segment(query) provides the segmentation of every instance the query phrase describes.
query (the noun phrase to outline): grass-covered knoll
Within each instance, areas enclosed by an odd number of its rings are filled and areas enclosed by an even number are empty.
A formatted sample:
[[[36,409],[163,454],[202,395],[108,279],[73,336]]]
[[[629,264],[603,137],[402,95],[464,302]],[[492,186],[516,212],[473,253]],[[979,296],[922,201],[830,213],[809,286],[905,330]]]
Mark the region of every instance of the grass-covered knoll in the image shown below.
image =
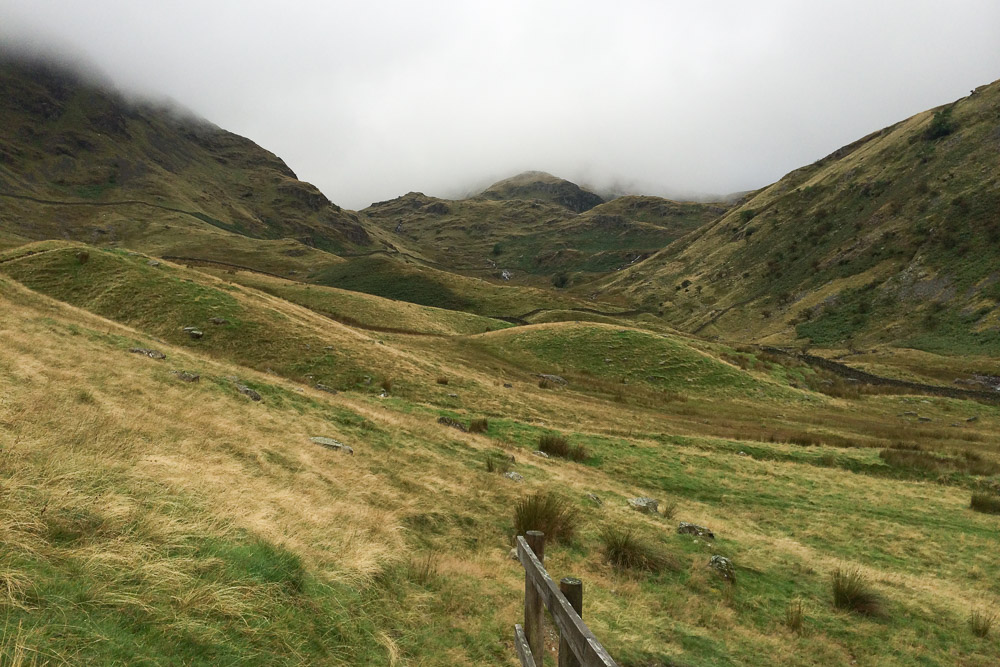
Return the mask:
[[[323,384],[337,389],[363,385],[374,390],[382,378],[403,377],[413,380],[423,372],[417,359],[382,345],[383,355],[368,352],[378,342],[368,335],[280,299],[274,299],[194,271],[132,253],[75,245],[23,257],[0,265],[0,270],[35,290],[138,329],[170,343],[201,349],[208,353],[258,370],[269,370],[307,384]],[[195,340],[184,327],[194,327],[204,334]]]
[[[506,642],[522,608],[523,569],[508,556],[518,503],[540,492],[558,494],[555,516],[572,516],[572,538],[548,544],[545,561],[554,577],[577,575],[585,581],[587,622],[621,664],[755,665],[762,654],[782,664],[990,665],[1000,653],[995,633],[980,638],[969,627],[970,606],[989,610],[999,603],[996,516],[971,510],[969,485],[979,481],[964,473],[934,481],[890,475],[871,438],[917,440],[929,447],[989,446],[1000,418],[998,408],[948,399],[880,396],[805,402],[731,399],[720,391],[697,391],[652,405],[608,399],[576,388],[541,389],[527,379],[536,368],[524,365],[512,388],[501,387],[499,373],[513,373],[517,365],[474,354],[480,341],[532,331],[512,329],[471,337],[405,337],[461,397],[453,415],[464,424],[487,416],[487,432],[473,435],[436,423],[441,411],[417,399],[304,391],[285,379],[247,369],[185,342],[158,343],[133,330],[39,296],[0,275],[0,472],[8,499],[0,557],[6,567],[4,656],[23,650],[54,662],[265,662],[271,664],[513,664],[516,659]],[[836,608],[829,573],[840,567],[857,567],[885,602],[886,615],[870,618]],[[541,437],[557,431],[590,454],[583,463],[531,455]],[[626,502],[641,494],[674,506],[673,520],[638,514]],[[767,434],[810,428],[835,435],[819,446],[770,439]],[[735,587],[705,567],[714,553],[732,558],[738,574]],[[526,480],[520,484],[486,470],[487,456],[501,457]],[[676,520],[709,526],[714,541],[676,534]],[[308,440],[318,434],[352,445],[354,456],[322,448]],[[257,404],[232,389],[235,375],[265,395]],[[158,346],[168,355],[164,362],[128,353],[126,348]],[[801,629],[788,631],[786,609],[801,600]],[[606,351],[618,329],[598,326],[592,332]],[[491,392],[475,392],[469,379],[492,377]],[[200,383],[183,383],[171,370],[200,372]],[[979,419],[960,429],[941,422],[975,414]],[[934,420],[926,424],[899,415],[912,409]],[[751,370],[766,384],[777,368]],[[728,429],[742,436],[724,440],[707,434]],[[547,358],[557,356],[543,343],[530,348]],[[683,365],[693,350],[670,358]]]
[[[571,296],[531,287],[499,284],[476,278],[472,278],[425,266],[419,266],[376,254],[362,257],[355,257],[310,275],[310,282],[422,305],[455,310],[461,310],[489,317],[518,317],[541,308],[562,309],[595,305]]]
[[[793,397],[796,392],[769,378],[754,375],[707,353],[697,350],[682,337],[595,323],[572,323],[568,322],[524,327],[488,334],[474,339],[483,349],[539,373],[558,374],[586,384],[593,380],[616,383],[621,386],[640,385],[670,393],[686,395],[750,396]]]
[[[685,237],[649,260],[613,276],[606,287],[663,309],[671,319],[689,329],[728,336],[810,341],[815,345],[860,348],[889,343],[941,353],[996,356],[1000,351],[997,317],[1000,225],[995,214],[1000,197],[996,181],[983,176],[1000,169],[995,149],[1000,83],[992,83],[947,106],[928,111],[874,133],[784,177],[710,225]],[[948,134],[928,131],[942,112],[950,118]]]
[[[360,328],[393,332],[441,335],[457,335],[479,333],[509,327],[510,323],[461,311],[414,304],[408,302],[388,299],[361,292],[351,291],[318,285],[312,285],[246,272],[238,272],[230,277],[236,282],[274,295],[346,324]]]

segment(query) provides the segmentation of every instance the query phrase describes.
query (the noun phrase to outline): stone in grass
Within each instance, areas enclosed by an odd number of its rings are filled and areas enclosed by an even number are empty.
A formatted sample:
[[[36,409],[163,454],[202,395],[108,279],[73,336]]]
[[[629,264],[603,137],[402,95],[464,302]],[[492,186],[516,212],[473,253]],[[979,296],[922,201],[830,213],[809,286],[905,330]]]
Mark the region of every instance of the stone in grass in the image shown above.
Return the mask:
[[[188,333],[189,336],[194,339],[199,339],[204,335],[202,331],[194,327],[188,326],[190,327],[184,327],[184,332]]]
[[[161,360],[166,358],[165,354],[159,351],[151,349],[139,348],[130,348],[129,351],[130,353],[139,354],[149,357],[149,358]]]
[[[587,498],[594,502],[596,505],[601,506],[604,504],[600,497],[593,493],[588,493]]]
[[[549,374],[537,374],[537,377],[550,382],[561,385],[567,385],[568,383],[566,379],[561,376]]]
[[[213,324],[218,326],[223,325],[230,323],[225,318],[217,317],[212,317],[209,321]]]
[[[724,579],[730,583],[734,583],[736,578],[735,568],[732,562],[729,558],[719,555],[713,555],[708,562],[708,567],[712,569]]]
[[[316,436],[309,439],[314,443],[324,447],[338,451],[342,451],[347,453],[353,455],[354,451],[352,447],[346,445],[334,439],[325,437]]]
[[[545,459],[551,458],[549,454],[545,452],[540,450],[535,450],[533,454],[542,458],[547,458]]]
[[[236,388],[238,392],[250,398],[251,400],[256,402],[261,401],[261,397],[258,392],[242,384],[236,384]]]
[[[468,430],[466,426],[460,422],[456,420],[446,416],[442,416],[436,421],[440,424],[454,428],[463,432],[467,432]]]
[[[326,392],[335,395],[339,392],[337,390],[323,384],[319,383],[315,384],[315,389]]]
[[[706,527],[686,522],[680,522],[677,531],[680,534],[688,534],[695,535],[699,537],[707,537],[714,540],[714,533]]]
[[[503,476],[508,479],[515,482],[524,482],[524,477],[520,474],[514,471],[507,471]]]
[[[630,506],[637,511],[647,514],[653,515],[658,514],[658,501],[648,497],[638,497],[627,500]]]
[[[194,383],[200,381],[200,375],[192,373],[185,371],[180,371],[176,370],[171,372],[175,375],[181,380],[185,382]]]

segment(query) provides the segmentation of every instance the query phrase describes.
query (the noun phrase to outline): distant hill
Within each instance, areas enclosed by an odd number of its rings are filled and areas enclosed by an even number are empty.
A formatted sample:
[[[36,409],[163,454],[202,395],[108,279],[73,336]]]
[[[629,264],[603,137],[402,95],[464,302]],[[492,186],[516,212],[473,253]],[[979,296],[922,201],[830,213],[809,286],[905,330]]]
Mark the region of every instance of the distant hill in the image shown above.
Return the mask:
[[[221,129],[186,112],[161,105],[133,101],[77,73],[45,62],[0,55],[0,208],[9,232],[28,239],[63,238],[105,243],[124,236],[162,234],[161,224],[185,227],[187,232],[204,233],[206,225],[243,236],[265,239],[292,238],[307,246],[335,251],[378,245],[356,214],[341,209],[314,186],[300,180],[281,159],[251,141]]]
[[[656,252],[674,240],[724,214],[727,205],[678,202],[650,196],[626,196],[598,204],[579,214],[563,203],[530,195],[536,191],[527,186],[545,182],[569,192],[569,186],[589,195],[570,182],[537,172],[529,172],[494,185],[486,192],[505,192],[505,198],[480,196],[459,200],[446,200],[412,192],[392,200],[376,203],[361,212],[378,228],[393,235],[441,268],[478,276],[507,277],[517,282],[546,283],[557,281],[563,287],[575,273],[582,278],[620,269]]]
[[[488,187],[480,194],[481,198],[496,200],[539,200],[553,203],[578,213],[589,210],[605,201],[598,195],[582,188],[576,184],[541,171],[527,171],[510,178],[502,180]]]
[[[689,330],[728,337],[839,346],[886,342],[941,352],[973,351],[1000,354],[1000,114],[1000,82],[995,82],[954,103],[933,109],[871,134],[757,192],[715,222],[692,233],[646,261],[607,279],[607,289],[661,310],[670,321]]]

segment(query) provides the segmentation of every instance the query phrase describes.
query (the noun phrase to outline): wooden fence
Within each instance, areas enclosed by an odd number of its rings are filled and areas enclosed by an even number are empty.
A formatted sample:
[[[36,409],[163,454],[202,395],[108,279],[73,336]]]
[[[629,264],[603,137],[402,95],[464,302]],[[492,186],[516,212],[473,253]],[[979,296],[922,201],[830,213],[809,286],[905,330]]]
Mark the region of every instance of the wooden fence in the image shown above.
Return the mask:
[[[543,566],[544,558],[544,534],[538,531],[527,531],[525,535],[517,537],[517,556],[525,570],[524,625],[515,624],[515,645],[522,667],[542,667],[544,655],[543,605],[549,611],[560,635],[558,662],[559,667],[619,667],[582,620],[582,581],[574,578],[563,578],[558,587]]]

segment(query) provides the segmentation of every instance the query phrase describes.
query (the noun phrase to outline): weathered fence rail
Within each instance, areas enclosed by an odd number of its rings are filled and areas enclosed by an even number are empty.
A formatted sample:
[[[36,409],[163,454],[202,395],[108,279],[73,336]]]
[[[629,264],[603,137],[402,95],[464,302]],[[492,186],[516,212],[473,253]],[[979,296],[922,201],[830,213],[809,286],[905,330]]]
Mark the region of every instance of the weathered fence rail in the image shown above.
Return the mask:
[[[564,578],[558,587],[544,567],[544,534],[537,531],[527,531],[525,535],[517,537],[517,556],[525,571],[524,625],[515,625],[515,645],[522,667],[542,667],[544,655],[544,609],[548,609],[560,635],[558,662],[559,667],[619,667],[582,620],[582,582],[577,578]]]

